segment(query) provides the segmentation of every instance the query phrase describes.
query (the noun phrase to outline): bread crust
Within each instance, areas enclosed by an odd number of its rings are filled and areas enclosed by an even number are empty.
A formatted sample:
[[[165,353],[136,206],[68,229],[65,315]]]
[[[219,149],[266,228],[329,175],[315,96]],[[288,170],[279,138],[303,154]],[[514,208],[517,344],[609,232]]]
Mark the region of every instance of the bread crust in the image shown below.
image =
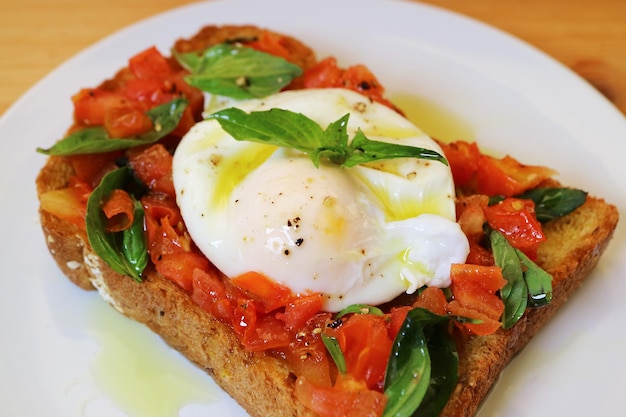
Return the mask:
[[[94,254],[83,230],[40,209],[41,226],[50,252],[61,270],[70,280],[83,289],[97,289],[110,304],[124,315],[147,326],[190,360],[203,369],[253,417],[316,416],[294,397],[295,377],[281,360],[263,352],[249,352],[244,349],[232,329],[192,302],[191,298],[175,284],[151,270],[147,270],[145,282],[139,283],[115,272]],[[574,212],[543,226],[548,239],[539,250],[537,263],[553,275],[553,299],[550,306],[529,310],[515,326],[488,336],[467,338],[459,342],[459,381],[441,416],[446,417],[468,417],[473,416],[501,372],[511,360],[541,328],[580,285],[597,263],[612,236],[618,220],[617,208],[598,198],[588,197],[584,204]],[[259,28],[247,27],[204,28],[195,39],[178,41],[175,47],[181,51],[193,50],[240,36],[258,36]],[[61,157],[49,157],[36,180],[38,196],[48,191],[66,187],[72,172],[71,166]],[[294,55],[302,59],[303,66],[310,65],[315,58],[303,44],[292,39]]]

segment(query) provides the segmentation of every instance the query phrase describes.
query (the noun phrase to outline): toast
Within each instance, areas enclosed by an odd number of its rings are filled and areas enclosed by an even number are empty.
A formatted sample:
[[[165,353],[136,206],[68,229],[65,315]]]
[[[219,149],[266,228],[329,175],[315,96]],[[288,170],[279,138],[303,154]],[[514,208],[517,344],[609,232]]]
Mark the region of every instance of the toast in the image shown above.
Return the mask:
[[[266,352],[252,352],[245,349],[232,328],[197,305],[180,286],[162,276],[149,266],[144,274],[144,281],[140,283],[116,272],[93,251],[84,229],[57,217],[44,209],[40,209],[41,225],[49,250],[61,271],[76,285],[86,290],[95,289],[119,312],[147,326],[207,373],[253,417],[284,416],[301,416],[312,417],[316,415],[299,401],[294,394],[297,377],[281,358]],[[553,276],[553,297],[550,305],[536,309],[529,309],[512,328],[498,330],[491,335],[464,337],[457,345],[459,355],[458,382],[441,414],[444,417],[473,416],[501,372],[512,358],[518,353],[580,285],[596,264],[611,239],[619,217],[615,207],[601,199],[587,195],[585,202],[573,212],[545,224],[543,230],[548,239],[539,248],[536,263]],[[254,27],[211,27],[204,28],[190,40],[178,40],[174,47],[181,52],[198,50],[228,40],[260,36],[260,30]],[[50,156],[36,179],[37,192],[40,197],[47,192],[67,187],[74,172],[71,164],[64,157]],[[293,60],[304,69],[317,62],[314,53],[299,41],[288,37]]]

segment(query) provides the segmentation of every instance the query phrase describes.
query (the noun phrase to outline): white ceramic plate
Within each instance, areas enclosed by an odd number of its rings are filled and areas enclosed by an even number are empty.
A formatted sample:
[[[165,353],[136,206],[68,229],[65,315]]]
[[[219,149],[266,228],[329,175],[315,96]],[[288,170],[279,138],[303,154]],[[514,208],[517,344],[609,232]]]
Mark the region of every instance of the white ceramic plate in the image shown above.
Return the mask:
[[[626,122],[623,116],[591,87],[551,59],[515,39],[475,21],[429,6],[393,1],[317,0],[298,7],[290,0],[222,1],[194,4],[142,21],[92,46],[58,68],[23,96],[0,120],[0,182],[2,250],[0,301],[0,415],[8,416],[87,417],[99,416],[162,417],[208,415],[243,416],[247,415],[203,374],[141,327],[122,318],[94,295],[77,289],[62,276],[48,254],[38,224],[34,179],[45,158],[34,151],[37,146],[48,146],[61,136],[71,120],[70,96],[81,87],[96,85],[126,63],[126,59],[154,43],[165,53],[176,38],[190,36],[203,25],[213,23],[253,23],[296,36],[312,45],[321,56],[336,55],[342,64],[366,63],[378,76],[392,97],[423,101],[464,127],[468,139],[476,139],[484,148],[497,153],[511,153],[525,162],[557,167],[562,182],[577,185],[618,205],[622,213],[626,213]],[[626,400],[620,389],[626,369],[624,320],[626,316],[626,269],[624,227],[622,222],[609,249],[585,285],[507,369],[479,415],[516,417],[624,415]],[[446,135],[433,127],[432,135]]]

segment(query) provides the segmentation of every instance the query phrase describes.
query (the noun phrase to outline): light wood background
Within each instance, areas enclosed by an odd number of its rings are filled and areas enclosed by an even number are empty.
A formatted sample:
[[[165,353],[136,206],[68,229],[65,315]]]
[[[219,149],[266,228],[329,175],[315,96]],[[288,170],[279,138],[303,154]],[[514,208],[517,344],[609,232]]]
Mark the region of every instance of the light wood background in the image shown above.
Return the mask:
[[[537,47],[583,76],[613,102],[626,115],[626,0],[426,0],[422,2],[442,7],[475,18],[505,31]],[[146,17],[191,2],[186,0],[0,0],[0,116],[4,113],[17,99],[46,74],[76,53],[117,30]]]

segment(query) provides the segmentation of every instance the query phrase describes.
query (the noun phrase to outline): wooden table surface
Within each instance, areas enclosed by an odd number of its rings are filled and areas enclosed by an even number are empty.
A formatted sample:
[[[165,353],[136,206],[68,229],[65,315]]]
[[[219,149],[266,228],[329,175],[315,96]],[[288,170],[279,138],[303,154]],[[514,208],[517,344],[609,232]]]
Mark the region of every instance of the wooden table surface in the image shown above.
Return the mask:
[[[584,77],[610,99],[626,115],[626,0],[425,0],[424,2],[472,17],[510,33],[542,50]],[[193,0],[109,0],[105,1],[75,0],[2,0],[0,7],[0,108],[0,116],[26,91],[49,72],[76,53],[115,31],[139,20],[181,5],[191,3]]]

